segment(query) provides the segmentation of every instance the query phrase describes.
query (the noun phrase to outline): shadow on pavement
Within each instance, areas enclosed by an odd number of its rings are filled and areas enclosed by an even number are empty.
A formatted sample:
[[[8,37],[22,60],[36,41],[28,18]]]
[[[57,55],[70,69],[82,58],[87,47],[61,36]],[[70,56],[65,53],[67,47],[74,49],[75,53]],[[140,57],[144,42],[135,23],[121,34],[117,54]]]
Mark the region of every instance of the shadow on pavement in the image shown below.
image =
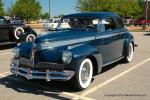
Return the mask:
[[[145,36],[150,36],[150,33],[146,33],[146,34],[143,35]]]
[[[107,72],[109,70],[113,69],[113,68],[118,66],[119,65],[126,64],[123,60],[122,58],[121,60],[109,65],[102,68],[102,72],[101,73]]]
[[[3,50],[12,48],[16,46],[18,44],[13,44],[11,45],[5,45],[1,46],[0,44],[0,50]]]
[[[17,92],[27,93],[37,95],[42,95],[47,96],[51,98],[62,100],[70,100],[70,98],[64,97],[60,94],[63,92],[71,92],[75,91],[73,90],[72,89],[68,82],[64,82],[54,81],[47,82],[44,80],[40,81],[42,80],[31,80],[29,81],[22,77],[18,76],[16,77],[15,75],[11,75],[0,79],[0,85],[4,85],[6,88],[10,88],[16,91]]]

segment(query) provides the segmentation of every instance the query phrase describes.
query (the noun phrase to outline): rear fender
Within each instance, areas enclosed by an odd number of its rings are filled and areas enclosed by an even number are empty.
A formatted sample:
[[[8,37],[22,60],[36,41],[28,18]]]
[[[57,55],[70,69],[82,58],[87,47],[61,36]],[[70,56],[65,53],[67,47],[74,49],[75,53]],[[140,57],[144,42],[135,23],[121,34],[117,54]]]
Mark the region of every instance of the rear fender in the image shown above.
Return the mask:
[[[129,45],[131,42],[133,45],[133,50],[134,48],[134,40],[133,36],[128,36],[130,37],[126,39],[124,45],[124,56],[128,56],[128,52],[130,51],[128,51]]]

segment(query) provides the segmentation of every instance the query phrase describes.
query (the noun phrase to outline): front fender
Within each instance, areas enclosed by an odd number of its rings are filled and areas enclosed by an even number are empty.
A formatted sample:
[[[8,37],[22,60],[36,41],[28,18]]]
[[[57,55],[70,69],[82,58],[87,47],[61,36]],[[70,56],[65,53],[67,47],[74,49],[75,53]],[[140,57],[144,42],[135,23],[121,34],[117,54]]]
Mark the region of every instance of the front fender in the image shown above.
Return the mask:
[[[74,59],[76,60],[84,58],[91,55],[99,54],[100,53],[98,49],[93,46],[83,44],[79,44],[81,45],[78,45],[70,47],[69,48],[72,53]]]
[[[76,64],[77,64],[82,60],[86,58],[86,57],[90,57],[90,59],[94,61],[91,62],[93,62],[95,66],[94,66],[96,69],[96,73],[97,73],[101,72],[102,68],[102,57],[100,52],[96,47],[84,44],[79,44],[81,45],[78,45],[71,47],[70,51],[71,51],[73,56],[73,60],[71,64],[72,66],[75,62],[76,63],[74,67],[73,69],[77,69],[75,68],[79,66],[77,65]]]
[[[30,42],[26,43],[23,43],[20,45],[16,47],[20,49],[20,56],[28,58],[30,58],[31,49],[32,47],[32,43],[28,43]]]

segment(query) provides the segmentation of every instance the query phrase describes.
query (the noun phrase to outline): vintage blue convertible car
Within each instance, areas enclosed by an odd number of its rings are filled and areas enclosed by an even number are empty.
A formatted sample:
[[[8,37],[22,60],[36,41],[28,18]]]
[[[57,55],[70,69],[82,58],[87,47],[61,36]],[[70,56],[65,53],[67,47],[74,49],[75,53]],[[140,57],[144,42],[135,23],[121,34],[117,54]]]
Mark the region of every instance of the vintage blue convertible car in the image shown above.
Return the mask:
[[[131,62],[133,57],[134,45],[134,39],[132,35],[124,28],[123,23],[120,17],[114,13],[106,12],[102,12],[98,13],[80,13],[67,15],[62,18],[60,23],[58,24],[57,31],[52,33],[47,34],[39,37],[32,43],[24,43],[16,47],[13,51],[13,58],[11,64],[11,69],[10,67],[11,72],[24,77],[28,79],[46,79],[47,81],[54,80],[60,80],[65,81],[70,80],[74,83],[71,84],[76,87],[76,89],[82,90],[86,88],[90,85],[92,77],[97,74],[101,72],[102,68],[107,65],[111,64],[122,59],[126,62]],[[65,21],[68,24],[61,24]]]

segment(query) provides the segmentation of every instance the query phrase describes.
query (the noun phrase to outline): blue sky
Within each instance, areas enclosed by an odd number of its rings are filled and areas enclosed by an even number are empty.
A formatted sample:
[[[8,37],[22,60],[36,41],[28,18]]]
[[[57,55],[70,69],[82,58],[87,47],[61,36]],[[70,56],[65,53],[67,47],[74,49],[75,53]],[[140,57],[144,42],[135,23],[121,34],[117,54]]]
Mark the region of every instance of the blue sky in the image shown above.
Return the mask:
[[[51,0],[49,1],[51,1],[51,14],[52,16],[56,16],[62,14],[67,14],[74,13],[78,12],[75,10],[76,0]],[[48,2],[49,0],[44,0],[39,0],[41,4],[42,8],[42,12],[48,12]],[[3,0],[5,10],[16,0]]]

